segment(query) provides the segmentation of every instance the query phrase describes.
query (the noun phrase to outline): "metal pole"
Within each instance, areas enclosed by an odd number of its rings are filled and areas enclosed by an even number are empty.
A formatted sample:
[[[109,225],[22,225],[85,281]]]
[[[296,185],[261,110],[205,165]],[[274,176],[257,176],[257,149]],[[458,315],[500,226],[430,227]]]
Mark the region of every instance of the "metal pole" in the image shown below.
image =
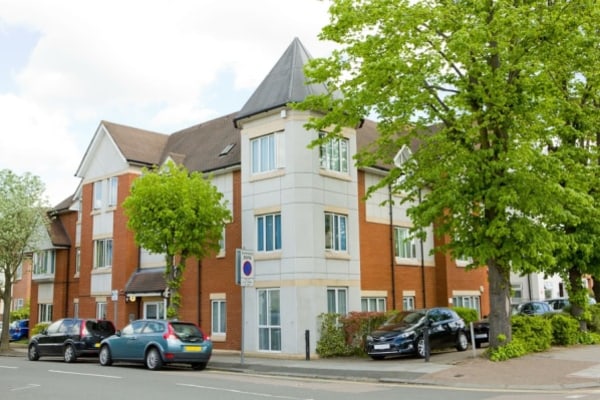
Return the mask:
[[[305,358],[306,360],[310,360],[310,332],[309,330],[305,330],[305,349],[306,353],[305,354]]]
[[[241,364],[244,364],[244,334],[245,328],[244,330],[245,320],[244,308],[246,289],[246,288],[245,284],[242,288],[241,310],[242,317],[241,330],[241,347],[240,345],[241,351],[240,350],[241,361],[240,359]]]

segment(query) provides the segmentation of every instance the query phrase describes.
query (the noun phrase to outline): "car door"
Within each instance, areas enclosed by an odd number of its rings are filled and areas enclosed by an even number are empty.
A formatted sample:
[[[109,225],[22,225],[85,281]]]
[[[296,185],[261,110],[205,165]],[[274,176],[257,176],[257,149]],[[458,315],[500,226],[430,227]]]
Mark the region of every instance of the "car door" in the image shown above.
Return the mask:
[[[445,329],[443,325],[443,316],[440,309],[435,308],[430,310],[427,315],[427,320],[429,324],[429,343],[430,349],[434,349],[443,346],[444,335],[445,333]]]
[[[72,321],[63,319],[51,323],[37,339],[38,349],[40,355],[45,356],[60,356],[62,353],[62,345],[64,341],[65,333],[64,334],[67,324]]]
[[[119,336],[110,342],[111,344],[111,351],[113,359],[126,360],[143,360],[144,356],[144,352],[143,341],[139,339],[142,329],[145,324],[145,321],[134,321],[122,329]]]

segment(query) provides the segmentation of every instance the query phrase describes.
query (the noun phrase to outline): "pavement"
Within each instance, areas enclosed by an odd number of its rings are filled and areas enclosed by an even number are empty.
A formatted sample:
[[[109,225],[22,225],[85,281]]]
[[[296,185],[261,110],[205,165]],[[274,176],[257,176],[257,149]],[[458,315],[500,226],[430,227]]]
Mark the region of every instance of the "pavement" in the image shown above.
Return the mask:
[[[208,366],[208,370],[218,370],[239,373],[322,379],[334,379],[403,384],[444,386],[481,389],[552,390],[600,389],[600,345],[577,345],[568,347],[555,347],[545,352],[530,354],[519,358],[498,362],[491,361],[484,356],[485,348],[460,352],[453,350],[434,352],[428,361],[414,357],[404,357],[375,360],[359,357],[294,359],[256,354],[244,354],[215,350]],[[0,353],[0,356],[19,356],[26,357],[26,345],[10,343],[10,351]]]

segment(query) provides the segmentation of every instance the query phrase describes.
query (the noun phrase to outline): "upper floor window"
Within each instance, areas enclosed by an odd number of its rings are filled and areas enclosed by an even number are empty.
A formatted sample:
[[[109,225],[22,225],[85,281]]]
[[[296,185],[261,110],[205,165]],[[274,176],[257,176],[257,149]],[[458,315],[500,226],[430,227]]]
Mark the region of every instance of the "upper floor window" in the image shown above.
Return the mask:
[[[415,239],[411,237],[410,233],[409,228],[401,227],[395,227],[395,256],[399,258],[412,259],[416,259],[417,257],[416,244]]]
[[[270,214],[258,216],[256,217],[257,229],[257,251],[262,252],[281,250],[282,245],[281,242],[281,216],[278,212],[277,214]]]
[[[344,138],[334,138],[321,145],[320,150],[320,158],[321,168],[332,171],[343,173],[348,173],[349,156],[348,153],[348,140]],[[319,136],[324,137],[323,132]]]
[[[55,250],[45,250],[33,254],[33,275],[54,275],[55,271]]]
[[[93,185],[93,196],[94,194],[93,209],[95,210],[100,209],[102,208],[103,192],[103,182],[101,181],[95,181]]]
[[[108,205],[109,207],[113,207],[117,205],[118,183],[118,177],[112,177],[107,180],[108,186]]]
[[[23,265],[21,262],[17,268],[15,276],[15,280],[20,280],[22,279],[23,271]]]
[[[112,239],[102,239],[94,241],[94,268],[108,267],[112,266],[112,247],[113,243]]]
[[[254,139],[250,141],[251,151],[251,171],[253,174],[266,172],[275,170],[276,166],[276,145],[275,134],[271,134],[263,136]]]
[[[347,251],[347,216],[344,215],[326,212],[325,215],[325,247],[327,250],[342,251]]]

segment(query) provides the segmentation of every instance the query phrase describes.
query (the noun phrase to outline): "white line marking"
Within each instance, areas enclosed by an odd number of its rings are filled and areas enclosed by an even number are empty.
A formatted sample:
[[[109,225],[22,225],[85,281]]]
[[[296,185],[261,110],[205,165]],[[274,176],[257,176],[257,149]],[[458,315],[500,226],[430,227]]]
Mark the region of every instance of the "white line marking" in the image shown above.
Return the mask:
[[[191,387],[205,389],[235,393],[245,395],[249,395],[262,397],[275,398],[297,400],[315,400],[310,398],[303,398],[277,395],[273,395],[265,393],[249,392],[238,390],[228,389],[198,385],[179,383],[175,385],[182,386]]]
[[[11,369],[16,369],[19,367],[11,366],[1,366],[0,364],[0,368]]]
[[[42,386],[41,385],[35,384],[29,384],[25,387],[23,387],[10,389],[10,391],[17,391],[30,389],[38,387]]]
[[[93,374],[81,373],[66,371],[54,370],[50,370],[48,371],[52,373],[67,374],[78,375],[105,378],[118,379],[122,379],[122,377],[118,376],[105,375],[99,374]]]

